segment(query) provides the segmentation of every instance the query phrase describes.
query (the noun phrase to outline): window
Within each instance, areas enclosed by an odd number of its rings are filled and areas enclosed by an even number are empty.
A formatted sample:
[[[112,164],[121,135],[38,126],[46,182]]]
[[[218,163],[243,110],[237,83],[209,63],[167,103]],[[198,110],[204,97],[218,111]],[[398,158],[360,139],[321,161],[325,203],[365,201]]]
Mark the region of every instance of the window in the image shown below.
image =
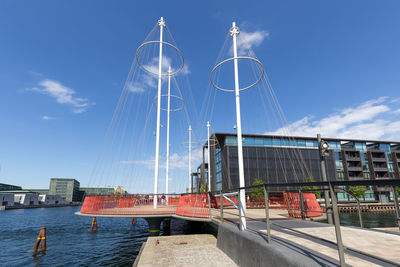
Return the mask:
[[[264,141],[263,138],[257,137],[255,139],[255,145],[258,146],[263,146],[264,145]]]
[[[356,142],[354,144],[355,149],[359,151],[364,151],[368,150],[366,148],[366,143]]]
[[[390,145],[388,144],[379,144],[379,149],[386,152],[390,152],[391,150],[390,149]]]
[[[242,139],[244,139],[244,141],[243,145],[248,146],[254,146],[255,144],[255,138],[253,137],[247,137]]]
[[[270,138],[265,138],[263,139],[264,143],[264,146],[272,146],[272,139]]]
[[[297,141],[297,145],[300,147],[306,147],[306,141],[301,139],[300,139],[298,140]]]
[[[273,139],[272,140],[272,145],[275,146],[281,146],[281,139],[279,138],[275,138]]]
[[[226,136],[225,141],[225,145],[237,145],[236,138],[235,136]]]

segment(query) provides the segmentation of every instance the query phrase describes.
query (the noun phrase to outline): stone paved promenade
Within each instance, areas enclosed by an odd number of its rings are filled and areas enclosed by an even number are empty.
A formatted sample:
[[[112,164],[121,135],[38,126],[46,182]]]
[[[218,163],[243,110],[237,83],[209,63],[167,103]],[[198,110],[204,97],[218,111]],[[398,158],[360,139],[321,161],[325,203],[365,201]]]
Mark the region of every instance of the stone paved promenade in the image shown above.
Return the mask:
[[[139,257],[137,264],[138,267],[163,266],[213,266],[217,267],[232,266],[237,266],[226,254],[216,247],[216,238],[211,235],[203,234],[201,235],[191,235],[169,236],[165,236],[149,237]]]

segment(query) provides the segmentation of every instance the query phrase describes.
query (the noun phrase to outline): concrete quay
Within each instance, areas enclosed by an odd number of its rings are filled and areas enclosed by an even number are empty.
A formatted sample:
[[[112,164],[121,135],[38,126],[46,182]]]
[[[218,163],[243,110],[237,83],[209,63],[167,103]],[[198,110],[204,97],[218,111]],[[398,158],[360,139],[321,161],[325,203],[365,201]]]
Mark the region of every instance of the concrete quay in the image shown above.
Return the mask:
[[[232,259],[231,259],[216,246],[218,240],[212,235],[203,234],[199,235],[162,236],[153,237],[149,237],[146,243],[144,243],[140,252],[133,266],[143,267],[158,266],[213,266],[217,267],[221,266],[232,267],[237,266]]]
[[[239,231],[238,223],[237,210],[231,209],[224,210],[224,223],[220,223],[219,210],[212,209],[212,219],[203,222],[216,225],[218,229],[218,238],[208,235],[199,235],[152,237],[143,245],[142,250],[136,261],[134,266],[250,266],[340,266],[336,242],[334,226],[328,224],[296,219],[289,219],[286,210],[270,210],[271,224],[271,243],[267,243],[267,235],[265,219],[265,211],[261,209],[247,209],[247,231]],[[389,230],[397,229],[371,229],[341,226],[345,254],[346,266],[400,266],[400,234]]]

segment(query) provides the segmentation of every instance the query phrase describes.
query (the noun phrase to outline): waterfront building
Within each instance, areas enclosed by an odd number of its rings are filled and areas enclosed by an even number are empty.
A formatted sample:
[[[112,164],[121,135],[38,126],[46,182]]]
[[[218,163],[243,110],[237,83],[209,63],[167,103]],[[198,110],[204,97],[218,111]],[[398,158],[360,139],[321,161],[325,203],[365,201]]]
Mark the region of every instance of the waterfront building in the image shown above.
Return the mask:
[[[43,194],[41,195],[49,194],[49,189],[22,189],[25,190],[30,191],[34,193]]]
[[[38,199],[40,204],[48,205],[67,204],[66,200],[60,196],[58,195],[40,194]]]
[[[79,191],[80,183],[76,179],[70,178],[51,178],[50,183],[49,194],[52,195],[59,195],[64,198],[67,202],[71,202],[80,201],[80,195]]]
[[[14,194],[12,193],[1,193],[0,191],[0,206],[8,207],[9,206],[14,206]]]
[[[0,183],[0,191],[7,191],[22,190],[22,187],[14,185]]]
[[[80,194],[89,195],[113,195],[114,193],[114,188],[112,187],[80,187],[80,189],[79,189],[82,193]]]
[[[14,203],[16,204],[28,206],[34,205],[38,205],[39,204],[38,199],[39,195],[34,193],[29,193],[25,192],[23,193],[15,193],[14,196]]]
[[[317,181],[321,180],[320,158],[317,137],[294,137],[271,135],[257,135],[243,134],[243,150],[245,181],[245,186],[250,186],[257,178],[267,183],[279,183],[302,182],[311,176]],[[328,138],[322,138],[329,143],[329,157],[325,158],[328,180],[351,180],[366,179],[399,178],[400,174],[400,142]],[[210,153],[211,190],[225,190],[239,187],[237,141],[236,134],[222,133],[214,133],[211,137],[218,145],[210,147]],[[377,200],[385,202],[392,198],[390,188],[374,188],[370,187],[365,196],[364,200]],[[344,193],[338,193],[339,199],[345,200],[349,197]]]

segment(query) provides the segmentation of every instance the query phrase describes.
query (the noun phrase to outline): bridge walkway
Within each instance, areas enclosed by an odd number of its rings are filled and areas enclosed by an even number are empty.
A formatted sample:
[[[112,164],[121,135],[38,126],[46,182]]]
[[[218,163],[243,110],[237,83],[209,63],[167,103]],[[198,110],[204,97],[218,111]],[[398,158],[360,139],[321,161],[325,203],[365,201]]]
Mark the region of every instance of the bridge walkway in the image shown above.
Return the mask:
[[[272,244],[288,247],[294,252],[306,255],[315,260],[316,265],[325,266],[339,266],[339,258],[336,243],[336,238],[334,226],[324,223],[284,218],[286,213],[282,210],[270,210],[271,220],[271,234]],[[400,234],[385,231],[355,227],[351,227],[341,226],[341,230],[345,249],[346,264],[354,266],[400,266]],[[248,218],[246,234],[255,238],[261,236],[267,245],[267,234],[264,210],[251,210],[246,215],[254,220]],[[234,215],[237,211],[233,210],[229,210],[227,215],[225,211],[224,217],[225,221],[238,227],[238,217]],[[217,210],[213,210],[212,215],[217,216]],[[214,221],[218,218],[214,217]]]

